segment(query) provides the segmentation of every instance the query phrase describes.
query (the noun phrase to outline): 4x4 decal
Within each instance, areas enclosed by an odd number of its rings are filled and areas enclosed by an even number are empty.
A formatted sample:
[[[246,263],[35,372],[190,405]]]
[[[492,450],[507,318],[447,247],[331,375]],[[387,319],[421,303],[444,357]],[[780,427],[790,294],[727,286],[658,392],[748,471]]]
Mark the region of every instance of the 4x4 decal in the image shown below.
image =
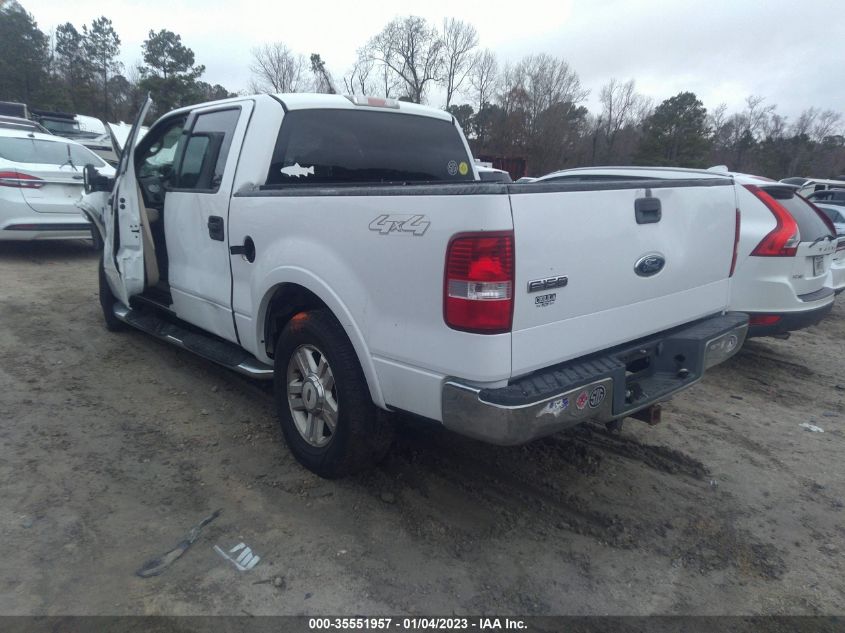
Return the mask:
[[[370,231],[375,231],[382,235],[386,235],[392,233],[408,233],[418,236],[423,236],[431,224],[426,215],[383,214],[374,219],[369,225]]]

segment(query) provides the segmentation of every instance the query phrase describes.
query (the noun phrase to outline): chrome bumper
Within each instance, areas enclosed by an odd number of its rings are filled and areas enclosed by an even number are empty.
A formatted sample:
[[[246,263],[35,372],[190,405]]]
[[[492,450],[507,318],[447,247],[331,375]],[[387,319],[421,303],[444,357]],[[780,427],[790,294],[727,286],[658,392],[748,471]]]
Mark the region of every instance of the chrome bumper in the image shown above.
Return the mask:
[[[748,328],[747,315],[730,314],[712,317],[691,327],[673,330],[583,361],[565,363],[522,379],[526,386],[521,392],[533,392],[535,396],[527,396],[519,402],[513,391],[521,381],[501,389],[486,389],[454,379],[445,381],[442,396],[442,417],[444,426],[455,432],[494,444],[517,445],[570,428],[589,419],[604,422],[625,417],[668,398],[698,381],[706,370],[737,354],[745,339]],[[534,385],[559,384],[562,374],[581,378],[551,394],[548,389],[538,396]],[[632,371],[631,367],[640,367],[646,357],[649,370]],[[682,353],[683,362],[677,362]]]

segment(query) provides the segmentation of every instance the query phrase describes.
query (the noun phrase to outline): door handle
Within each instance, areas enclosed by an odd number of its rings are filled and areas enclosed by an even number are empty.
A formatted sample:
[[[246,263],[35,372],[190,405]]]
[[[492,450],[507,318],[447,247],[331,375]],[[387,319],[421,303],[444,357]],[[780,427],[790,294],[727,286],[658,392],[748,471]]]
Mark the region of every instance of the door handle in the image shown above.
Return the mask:
[[[635,199],[635,217],[638,224],[656,223],[660,221],[662,216],[661,206],[661,202],[659,198],[647,197]]]
[[[230,246],[229,250],[231,255],[242,255],[251,263],[255,261],[256,253],[254,242],[250,236],[245,236],[243,245]]]
[[[211,239],[217,241],[224,241],[225,238],[224,233],[224,219],[219,216],[209,216],[207,222],[208,231]]]

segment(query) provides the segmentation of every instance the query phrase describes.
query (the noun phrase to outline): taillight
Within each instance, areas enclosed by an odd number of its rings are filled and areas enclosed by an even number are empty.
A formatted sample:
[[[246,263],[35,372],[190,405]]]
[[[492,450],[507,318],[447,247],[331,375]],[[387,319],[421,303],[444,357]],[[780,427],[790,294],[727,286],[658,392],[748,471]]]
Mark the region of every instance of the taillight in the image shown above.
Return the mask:
[[[771,315],[760,314],[756,315],[750,315],[749,320],[749,325],[773,325],[777,323],[781,320],[781,317],[777,315]]]
[[[31,175],[15,171],[0,171],[0,186],[31,189],[37,189],[45,185],[41,179]]]
[[[774,216],[776,221],[776,227],[768,234],[762,240],[750,254],[754,256],[781,256],[788,257],[795,256],[800,242],[800,234],[797,223],[788,210],[764,190],[754,185],[744,185],[744,187],[762,202]]]
[[[735,209],[735,235],[732,259],[729,274],[731,278],[734,274],[738,256],[738,249],[740,236],[741,222],[741,214],[739,209]]]
[[[450,241],[447,252],[444,280],[444,318],[447,325],[454,329],[485,334],[510,332],[512,324],[514,264],[514,237],[512,232],[484,232],[457,235]]]

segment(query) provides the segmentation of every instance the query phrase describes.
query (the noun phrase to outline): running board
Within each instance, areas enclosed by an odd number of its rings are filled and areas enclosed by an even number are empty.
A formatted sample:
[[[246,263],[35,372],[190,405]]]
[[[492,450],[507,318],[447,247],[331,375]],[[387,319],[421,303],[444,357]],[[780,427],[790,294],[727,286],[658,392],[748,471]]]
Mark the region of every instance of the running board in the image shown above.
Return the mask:
[[[254,379],[269,380],[273,379],[273,367],[261,362],[237,345],[189,329],[149,313],[143,312],[115,303],[113,311],[116,317],[131,326],[164,341],[191,352],[199,356]]]

